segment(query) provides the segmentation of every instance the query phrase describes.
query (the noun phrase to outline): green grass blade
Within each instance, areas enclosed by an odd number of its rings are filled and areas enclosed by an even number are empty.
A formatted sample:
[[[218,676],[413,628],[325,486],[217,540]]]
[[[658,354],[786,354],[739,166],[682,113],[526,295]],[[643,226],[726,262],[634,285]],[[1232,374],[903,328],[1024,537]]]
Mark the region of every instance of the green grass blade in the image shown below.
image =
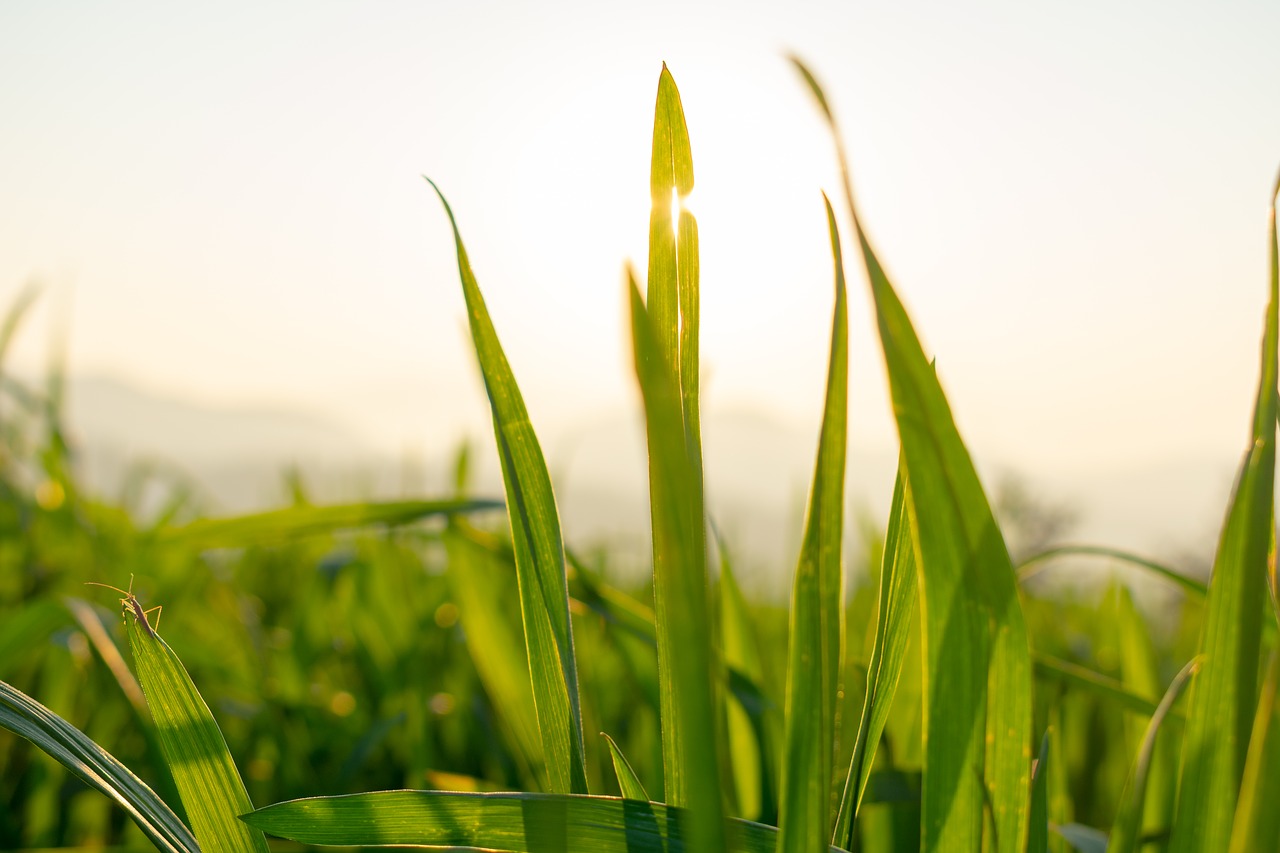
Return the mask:
[[[138,677],[154,720],[161,749],[180,795],[194,834],[203,853],[242,853],[249,851],[268,852],[263,834],[241,822],[238,816],[252,810],[252,804],[215,720],[178,657],[159,635],[131,615],[127,615],[128,631]]]
[[[678,357],[681,340],[680,311],[689,298],[681,299],[681,261],[676,223],[672,221],[673,197],[683,198],[691,192],[694,182],[691,149],[682,105],[674,79],[664,63],[660,77],[656,102],[651,159],[651,204],[648,277],[648,307],[658,338],[660,349],[669,364],[683,371],[683,363]],[[695,266],[691,277],[696,286],[697,274]],[[691,303],[697,305],[696,294]],[[696,324],[693,329],[696,342]]]
[[[1234,818],[1230,853],[1248,853],[1252,851],[1280,849],[1280,781],[1280,703],[1276,700],[1280,685],[1280,648],[1273,650],[1257,711],[1239,799]]]
[[[273,835],[304,843],[351,846],[413,845],[559,853],[672,853],[699,849],[688,831],[692,815],[662,804],[595,796],[502,793],[484,794],[429,791],[386,791],[358,795],[297,800],[271,805],[244,817],[245,821]],[[777,832],[773,827],[741,820],[727,822],[729,849],[738,853],[775,853]]]
[[[1123,683],[1096,671],[1053,656],[1041,653],[1033,653],[1034,673],[1038,679],[1054,681],[1078,689],[1088,691],[1113,703],[1118,707],[1149,717],[1155,713],[1158,704],[1146,696],[1128,689]]]
[[[378,525],[396,526],[411,523],[428,517],[495,510],[503,508],[501,502],[489,500],[450,499],[446,500],[417,500],[323,506],[300,506],[227,518],[198,520],[182,526],[164,529],[157,535],[162,542],[196,548],[244,547],[282,541],[304,536],[332,533],[339,530]]]
[[[5,682],[0,681],[0,726],[26,739],[52,757],[86,783],[117,803],[156,847],[166,853],[199,853],[200,848],[191,832],[164,802],[126,767],[82,732],[41,704]]]
[[[706,558],[705,527],[698,473],[687,444],[675,371],[661,350],[657,333],[631,274],[630,299],[635,365],[644,406],[649,453],[655,596],[666,802],[687,807],[693,814],[692,836],[699,851],[724,850],[723,819],[715,692],[717,681],[712,639]]]
[[[638,777],[623,753],[616,743],[609,735],[602,733],[606,741],[623,798],[633,800],[648,802],[650,798],[645,790]]]
[[[910,636],[912,615],[916,606],[917,566],[906,515],[904,480],[900,464],[894,488],[881,572],[876,633],[868,668],[868,681],[860,720],[832,843],[851,850],[853,825],[863,798],[881,736],[888,721]]]
[[[1139,849],[1148,780],[1156,752],[1157,737],[1164,721],[1200,663],[1200,659],[1193,659],[1174,677],[1148,725],[1137,757],[1128,779],[1118,807],[1116,819],[1109,838],[1108,849],[1111,853],[1130,853]]]
[[[1236,482],[1210,579],[1200,646],[1205,661],[1192,686],[1170,853],[1227,849],[1258,697],[1258,675],[1264,611],[1267,615],[1269,558],[1274,554],[1274,491],[1277,415],[1277,313],[1280,308],[1280,277],[1277,273],[1276,227],[1273,195],[1269,229],[1271,281],[1251,439]]]
[[[823,109],[838,147],[846,198],[870,284],[907,476],[907,506],[922,576],[921,589],[926,670],[924,787],[922,809],[922,843],[924,850],[984,850],[984,810],[989,804],[994,836],[986,838],[986,848],[1004,853],[1022,850],[1026,843],[1031,757],[1031,660],[1016,581],[1005,543],[935,373],[903,307],[867,239],[857,213],[838,128],[813,74],[795,62]]]
[[[843,265],[834,213],[824,195],[835,266],[835,300],[825,405],[805,531],[795,577],[790,611],[784,741],[779,817],[780,853],[798,853],[823,847],[831,837],[832,787],[836,718],[844,636],[843,568],[841,562],[847,422],[848,323]]]
[[[444,206],[454,233],[461,282],[467,307],[471,333],[492,412],[495,436],[506,492],[536,712],[552,792],[587,793],[587,785],[577,671],[569,611],[564,551],[559,518],[546,464],[516,381],[500,344],[472,270],[452,211],[439,189],[428,179]]]

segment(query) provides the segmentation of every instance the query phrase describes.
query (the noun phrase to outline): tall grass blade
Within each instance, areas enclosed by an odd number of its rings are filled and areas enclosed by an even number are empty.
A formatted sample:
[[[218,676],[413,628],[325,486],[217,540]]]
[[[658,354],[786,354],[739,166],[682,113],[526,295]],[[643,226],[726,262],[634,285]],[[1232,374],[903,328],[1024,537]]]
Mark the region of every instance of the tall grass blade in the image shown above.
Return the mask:
[[[268,806],[244,817],[245,821],[273,835],[303,843],[351,846],[412,845],[558,853],[677,853],[701,850],[689,832],[692,815],[667,805],[608,797],[509,793],[483,794],[428,791],[386,791],[356,795],[296,800]],[[774,853],[778,831],[770,826],[734,819],[727,822],[728,849],[737,853]]]
[[[1277,417],[1277,313],[1280,308],[1280,276],[1277,272],[1275,197],[1273,193],[1269,224],[1270,262],[1270,296],[1266,315],[1259,381],[1249,447],[1240,468],[1212,570],[1200,643],[1203,665],[1192,686],[1177,803],[1170,853],[1227,849],[1258,698],[1258,676],[1264,612],[1270,616],[1268,571],[1274,557],[1274,491]]]
[[[698,472],[687,443],[675,370],[662,352],[657,334],[632,274],[630,278],[631,321],[636,369],[644,405],[649,452],[655,591],[666,802],[687,807],[692,813],[691,839],[699,852],[725,849],[715,696],[716,668],[710,625],[704,522]]]
[[[564,551],[559,519],[546,463],[512,372],[500,344],[471,267],[452,211],[440,190],[428,179],[444,206],[454,233],[461,282],[467,307],[473,343],[492,410],[495,435],[506,492],[536,712],[552,792],[587,793],[587,785],[577,671],[569,610]]]
[[[1033,774],[1027,849],[1027,853],[1047,853],[1049,837],[1048,790],[1048,762],[1050,739],[1047,731],[1042,739],[1040,750]]]
[[[877,746],[888,720],[910,636],[912,615],[916,606],[917,568],[907,517],[904,477],[900,460],[887,527],[880,581],[876,632],[868,668],[867,686],[860,720],[832,841],[837,846],[852,850],[854,822],[863,799],[874,761]]]
[[[843,265],[834,212],[824,196],[835,267],[835,292],[826,398],[806,526],[794,582],[790,612],[784,742],[779,817],[780,853],[795,853],[819,849],[831,839],[832,788],[836,718],[844,635],[843,567],[841,563],[847,423],[848,323]]]
[[[1128,779],[1117,810],[1117,816],[1110,835],[1108,849],[1112,853],[1130,853],[1139,849],[1148,780],[1156,752],[1157,737],[1164,721],[1200,663],[1198,657],[1185,665],[1173,679],[1149,723],[1136,760]]]
[[[162,752],[180,795],[193,832],[203,853],[243,853],[247,851],[268,852],[265,836],[237,819],[253,807],[217,724],[178,657],[160,637],[133,616],[125,616],[138,676],[154,721]]]
[[[907,476],[907,508],[920,565],[925,661],[925,743],[922,842],[924,851],[989,849],[1005,853],[1022,850],[1026,842],[1031,756],[1031,662],[1024,620],[1017,595],[1016,579],[1003,538],[935,373],[896,294],[867,239],[857,213],[837,124],[813,75],[797,59],[796,64],[825,113],[839,153],[846,198],[869,280]],[[984,808],[989,807],[993,834],[984,840]]]
[[[429,517],[497,510],[502,508],[502,502],[490,500],[447,499],[373,502],[323,506],[296,506],[283,509],[225,518],[197,520],[182,526],[166,528],[159,532],[158,538],[166,543],[202,549],[245,547],[283,541],[304,536],[325,534],[347,529],[377,525],[396,526],[412,523]]]
[[[191,832],[166,803],[119,761],[82,732],[41,704],[5,682],[0,681],[0,726],[26,739],[53,758],[87,784],[116,802],[158,850],[168,853],[199,853],[200,847]]]
[[[1230,849],[1230,853],[1248,853],[1252,851],[1280,849],[1280,772],[1280,703],[1277,699],[1280,688],[1280,648],[1273,649],[1256,714],[1239,800],[1234,818]]]

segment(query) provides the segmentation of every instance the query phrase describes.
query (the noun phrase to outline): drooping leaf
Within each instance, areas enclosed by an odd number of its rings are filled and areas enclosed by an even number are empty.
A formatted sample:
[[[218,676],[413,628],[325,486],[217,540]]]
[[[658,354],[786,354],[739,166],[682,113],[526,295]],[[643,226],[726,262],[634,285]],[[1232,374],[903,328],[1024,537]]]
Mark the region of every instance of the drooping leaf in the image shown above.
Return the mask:
[[[577,671],[569,613],[564,551],[558,513],[545,460],[511,369],[500,344],[471,267],[453,213],[440,190],[428,179],[444,206],[454,233],[461,282],[467,307],[472,338],[491,407],[496,442],[505,486],[535,705],[552,792],[587,793],[587,786]]]

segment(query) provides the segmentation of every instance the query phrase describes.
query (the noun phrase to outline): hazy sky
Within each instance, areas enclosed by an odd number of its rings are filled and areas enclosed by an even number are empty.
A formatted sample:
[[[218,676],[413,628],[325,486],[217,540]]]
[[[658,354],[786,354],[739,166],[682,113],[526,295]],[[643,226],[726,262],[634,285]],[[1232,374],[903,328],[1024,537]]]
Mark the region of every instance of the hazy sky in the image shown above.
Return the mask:
[[[818,73],[846,130],[861,208],[873,240],[933,353],[965,436],[978,451],[1034,471],[1097,469],[1174,455],[1231,456],[1244,450],[1266,291],[1265,209],[1280,157],[1280,3],[698,3],[377,3],[8,3],[0,4],[0,297],[7,301],[32,278],[49,284],[44,311],[25,332],[18,357],[29,370],[42,364],[58,311],[67,315],[71,369],[108,374],[205,402],[293,404],[334,414],[388,448],[434,453],[463,432],[488,430],[446,219],[420,174],[434,177],[452,202],[493,316],[538,428],[551,432],[636,402],[623,333],[623,260],[645,261],[648,152],[658,71],[665,59],[679,84],[692,137],[702,250],[706,406],[751,405],[816,425],[824,376],[833,277],[819,190],[836,190],[833,153],[806,92],[783,58],[794,50]],[[887,445],[892,435],[861,270],[852,264],[852,440]]]

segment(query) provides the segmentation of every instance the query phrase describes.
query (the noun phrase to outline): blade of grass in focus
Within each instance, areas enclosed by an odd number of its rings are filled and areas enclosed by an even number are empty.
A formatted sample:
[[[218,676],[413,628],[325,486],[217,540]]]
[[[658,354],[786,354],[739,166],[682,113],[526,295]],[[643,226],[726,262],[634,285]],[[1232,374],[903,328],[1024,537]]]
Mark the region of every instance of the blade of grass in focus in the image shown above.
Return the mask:
[[[1274,618],[1269,602],[1269,567],[1274,565],[1274,491],[1277,415],[1276,401],[1278,313],[1280,309],[1280,275],[1277,268],[1275,201],[1280,182],[1273,191],[1269,225],[1270,285],[1259,376],[1249,448],[1240,467],[1210,578],[1200,645],[1204,663],[1192,686],[1170,853],[1227,849],[1257,703],[1259,663],[1264,613],[1269,621]]]
[[[921,569],[921,594],[926,668],[922,843],[925,851],[990,849],[1005,853],[1021,851],[1026,844],[1029,791],[1032,683],[1030,653],[1012,565],[1000,531],[930,360],[926,357],[905,310],[866,238],[856,209],[839,130],[819,84],[803,63],[793,60],[822,108],[836,143],[847,202],[869,280],[907,476],[907,508]],[[994,835],[984,840],[984,806],[989,803]]]
[[[673,853],[678,850],[699,850],[688,830],[693,816],[665,805],[609,797],[510,793],[484,794],[429,791],[386,791],[356,795],[296,800],[268,806],[245,817],[246,822],[276,836],[305,843],[350,846],[382,846],[409,845],[578,853]],[[775,853],[777,832],[773,827],[736,819],[726,822],[728,849],[737,853]]]
[[[1273,649],[1256,714],[1244,776],[1234,818],[1230,849],[1230,853],[1249,853],[1253,851],[1280,849],[1280,771],[1280,703],[1276,700],[1280,685],[1280,648]]]
[[[419,500],[323,506],[297,506],[265,512],[227,518],[198,520],[180,527],[163,529],[159,534],[160,541],[196,548],[223,548],[244,547],[372,525],[402,526],[428,517],[496,510],[502,508],[502,502],[488,500],[448,499],[444,500]]]
[[[444,206],[454,235],[460,275],[472,337],[493,416],[495,438],[505,485],[534,700],[552,792],[588,793],[577,672],[569,610],[564,551],[558,514],[545,460],[511,369],[502,349],[471,267],[451,208],[437,186],[427,178]]]
[[[917,567],[906,516],[904,478],[900,459],[886,532],[880,583],[876,632],[868,669],[868,681],[859,725],[834,831],[832,844],[852,850],[854,823],[870,777],[877,747],[888,720],[901,671],[911,630],[911,619],[916,603]]]
[[[183,803],[193,833],[203,853],[269,852],[263,833],[241,822],[238,816],[254,809],[229,752],[219,727],[179,659],[166,642],[132,615],[127,615],[126,622],[137,673],[153,719],[161,749]]]
[[[1111,853],[1130,853],[1139,849],[1147,786],[1161,726],[1199,664],[1199,659],[1194,659],[1179,671],[1170,684],[1149,723],[1117,809],[1117,815],[1109,838],[1108,849]]]
[[[801,853],[827,845],[831,836],[831,797],[836,734],[835,730],[844,638],[843,566],[841,560],[847,437],[848,320],[842,256],[834,213],[823,195],[835,265],[835,295],[825,404],[808,514],[794,583],[790,611],[783,761],[779,805],[780,853]]]
[[[166,853],[198,853],[201,849],[192,833],[165,802],[127,768],[82,732],[38,702],[4,682],[0,682],[0,726],[26,739],[52,757],[86,783],[116,802],[155,846]]]
[[[675,371],[663,352],[656,332],[632,274],[629,287],[635,366],[643,400],[649,453],[656,613],[661,698],[666,802],[687,807],[691,813],[691,842],[698,851],[717,851],[725,849],[715,695],[716,682],[706,564],[704,520],[698,474],[687,443]]]
[[[609,735],[601,733],[606,741],[623,798],[633,800],[648,802],[650,799],[634,770],[614,740]]]

